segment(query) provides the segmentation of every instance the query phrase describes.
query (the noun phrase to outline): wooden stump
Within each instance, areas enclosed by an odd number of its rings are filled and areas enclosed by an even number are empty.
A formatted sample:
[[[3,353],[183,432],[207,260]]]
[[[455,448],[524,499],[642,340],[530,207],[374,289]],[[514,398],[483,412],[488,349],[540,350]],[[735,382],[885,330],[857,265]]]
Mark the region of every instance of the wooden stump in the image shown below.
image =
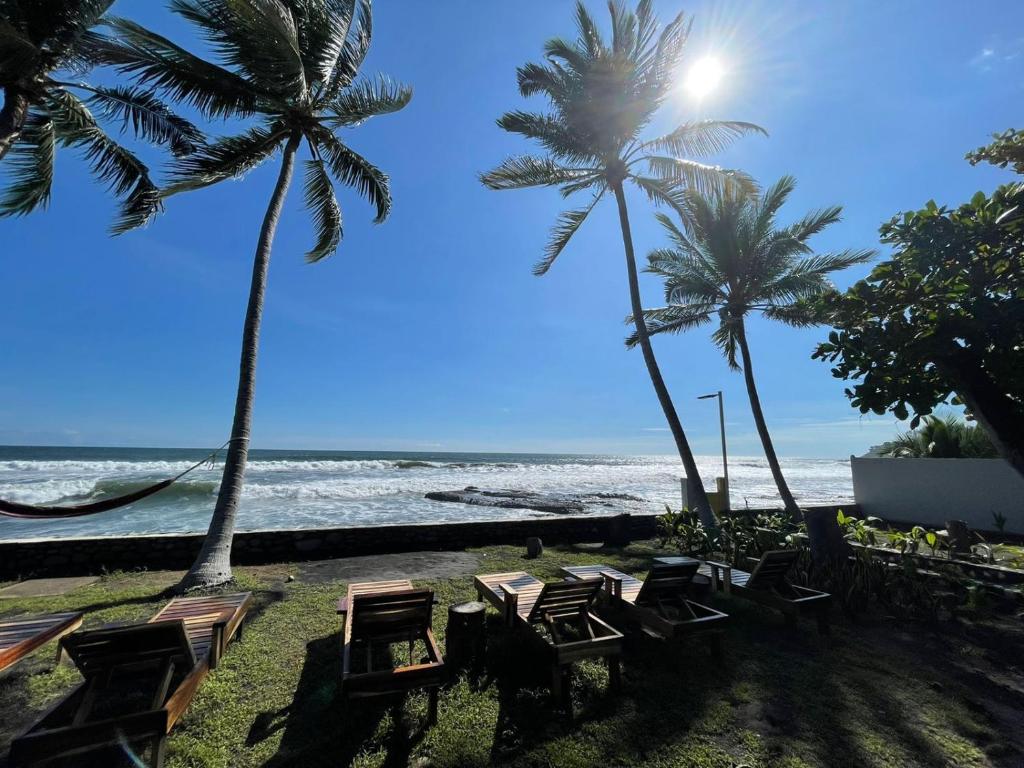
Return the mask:
[[[474,672],[479,671],[482,667],[486,649],[486,634],[485,627],[486,603],[474,601],[449,606],[446,634],[445,662],[453,672],[470,666]]]

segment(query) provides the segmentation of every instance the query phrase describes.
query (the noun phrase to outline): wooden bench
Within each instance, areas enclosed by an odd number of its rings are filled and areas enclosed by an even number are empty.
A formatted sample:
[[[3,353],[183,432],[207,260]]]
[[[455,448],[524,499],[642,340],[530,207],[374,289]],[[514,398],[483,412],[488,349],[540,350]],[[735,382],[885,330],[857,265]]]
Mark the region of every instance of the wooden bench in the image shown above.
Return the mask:
[[[59,638],[75,630],[82,624],[83,614],[78,612],[6,619],[0,619],[0,671],[14,664],[51,640]],[[62,653],[58,649],[58,660]]]
[[[474,583],[480,599],[488,601],[499,610],[508,626],[525,628],[546,652],[551,662],[553,697],[570,712],[569,679],[572,663],[583,658],[605,658],[608,666],[611,689],[618,690],[620,683],[620,659],[623,635],[595,615],[591,610],[603,586],[602,579],[597,578],[545,583],[522,571],[474,576]],[[547,633],[539,632],[540,624],[547,628]]]
[[[604,565],[562,567],[562,571],[574,579],[603,579],[603,604],[613,617],[621,617],[626,621],[639,623],[648,633],[667,639],[690,637],[701,635],[707,637],[712,654],[716,659],[721,657],[721,640],[728,617],[725,613],[688,599],[688,590],[701,565],[696,560],[677,564],[654,564],[643,581]]]
[[[829,614],[831,597],[828,593],[792,584],[786,576],[799,556],[798,550],[772,550],[764,553],[760,559],[747,558],[753,567],[749,572],[732,567],[724,563],[709,561],[700,566],[699,572],[709,577],[715,590],[765,605],[782,613],[788,623],[795,624],[800,614],[812,613],[817,620],[819,632],[823,635],[829,634]],[[687,558],[662,557],[655,560],[660,563],[671,564]]]
[[[344,618],[342,673],[342,694],[351,698],[392,694],[420,688],[428,689],[428,723],[433,724],[437,719],[438,690],[444,681],[446,671],[444,661],[432,631],[432,611],[435,600],[432,590],[414,588],[409,580],[356,583],[349,585],[347,596],[338,602],[338,611]],[[374,651],[385,645],[390,654],[390,645],[397,642],[408,642],[408,664],[375,669]],[[422,641],[426,650],[426,657],[418,661],[413,657],[416,641]],[[365,669],[356,669],[357,656],[363,656]]]
[[[10,755],[11,766],[31,766],[120,744],[122,749],[152,747],[150,763],[156,768],[163,764],[166,739],[210,670],[216,667],[230,640],[240,632],[243,620],[252,602],[251,593],[217,596],[173,599],[146,624],[103,628],[66,635],[60,643],[86,680],[52,707],[26,732],[12,743]]]

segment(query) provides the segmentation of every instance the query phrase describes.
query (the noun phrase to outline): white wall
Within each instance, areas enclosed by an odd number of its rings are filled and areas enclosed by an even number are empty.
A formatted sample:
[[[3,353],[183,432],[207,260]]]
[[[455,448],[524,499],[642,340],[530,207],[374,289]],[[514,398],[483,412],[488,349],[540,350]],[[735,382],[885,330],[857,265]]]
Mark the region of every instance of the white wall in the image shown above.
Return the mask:
[[[1005,531],[1024,535],[1024,478],[1002,459],[859,458],[850,456],[855,498],[863,516],[874,516],[895,521],[917,523],[934,528],[942,528],[949,519],[965,520],[972,529],[995,531],[993,512],[1000,512],[1007,517]]]

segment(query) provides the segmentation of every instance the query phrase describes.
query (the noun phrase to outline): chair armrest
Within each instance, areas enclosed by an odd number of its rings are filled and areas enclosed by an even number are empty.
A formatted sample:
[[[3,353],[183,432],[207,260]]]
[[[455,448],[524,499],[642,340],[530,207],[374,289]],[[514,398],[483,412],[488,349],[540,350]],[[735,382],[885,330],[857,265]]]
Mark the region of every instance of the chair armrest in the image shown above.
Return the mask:
[[[600,570],[600,574],[604,580],[604,587],[610,597],[621,600],[622,594],[622,580],[621,575]]]
[[[509,626],[513,625],[515,619],[518,614],[518,600],[519,594],[517,590],[509,584],[505,583],[499,583],[498,586],[503,592],[505,596],[503,601],[505,610],[505,621]]]
[[[716,592],[719,587],[719,582],[721,581],[723,591],[727,594],[731,594],[731,575],[732,567],[724,563],[709,560],[705,562],[710,567],[712,575],[712,584]]]

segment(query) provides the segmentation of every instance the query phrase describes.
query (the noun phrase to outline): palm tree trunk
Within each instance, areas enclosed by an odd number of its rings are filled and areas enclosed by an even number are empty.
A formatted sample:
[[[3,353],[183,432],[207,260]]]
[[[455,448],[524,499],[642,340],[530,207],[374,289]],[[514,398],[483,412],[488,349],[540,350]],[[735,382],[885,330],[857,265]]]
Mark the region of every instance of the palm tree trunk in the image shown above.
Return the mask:
[[[743,364],[743,370],[752,412],[768,463],[788,514],[796,521],[805,520],[812,557],[815,562],[842,561],[849,553],[849,546],[842,534],[832,509],[808,510],[801,512],[784,478],[765,420],[756,386],[749,349],[745,333],[745,326],[742,318],[738,318],[736,328]]]
[[[797,522],[802,519],[802,514],[790,490],[782,472],[763,413],[752,367],[752,363],[745,333],[743,317],[735,318],[737,335],[743,362],[743,371],[752,413],[759,436],[772,474],[787,513]]]
[[[4,101],[3,106],[0,110],[0,160],[4,157],[17,140],[24,126],[30,104],[28,95],[13,87],[6,87],[4,91]]]
[[[196,561],[178,586],[178,592],[221,584],[231,579],[231,547],[247,461],[255,391],[256,370],[261,320],[273,239],[293,173],[295,157],[301,136],[293,135],[286,145],[277,182],[262,224],[254,260],[248,305],[244,324],[238,385],[232,431],[217,501],[208,531]]]
[[[687,493],[691,509],[697,513],[705,527],[712,531],[718,530],[718,524],[711,507],[697,468],[696,463],[672,400],[665,384],[653,351],[643,314],[634,249],[624,192],[621,182],[612,185],[618,207],[621,231],[625,250],[632,312],[638,339],[651,380],[674,439],[687,476]]]

